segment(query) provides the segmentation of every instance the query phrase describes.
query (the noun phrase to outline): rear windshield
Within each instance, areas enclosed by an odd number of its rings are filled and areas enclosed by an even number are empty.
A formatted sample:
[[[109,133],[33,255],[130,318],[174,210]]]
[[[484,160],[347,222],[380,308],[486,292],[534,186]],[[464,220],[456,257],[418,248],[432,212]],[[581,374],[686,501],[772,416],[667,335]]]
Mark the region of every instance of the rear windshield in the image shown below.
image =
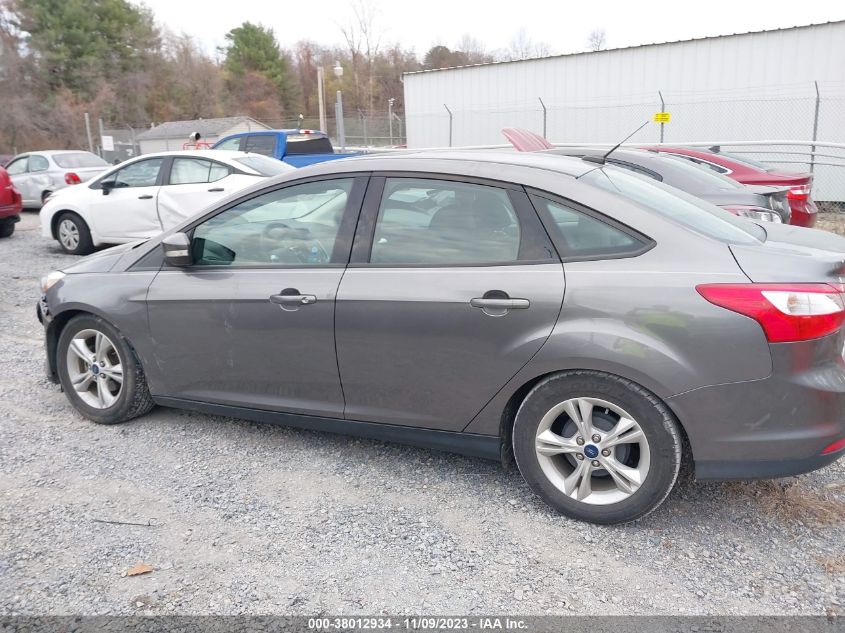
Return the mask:
[[[105,167],[110,165],[106,161],[92,153],[84,152],[78,152],[80,153],[58,154],[53,156],[54,161],[60,168],[82,168]]]
[[[287,136],[286,154],[291,155],[314,154],[331,154],[335,152],[329,139],[324,136],[316,136],[309,134],[293,134]]]
[[[709,168],[672,155],[664,154],[658,158],[668,167],[663,180],[667,184],[678,187],[686,191],[703,192],[717,190],[737,190],[746,188],[742,184]]]
[[[751,244],[765,241],[766,235],[765,230],[753,223],[739,218],[717,207],[679,190],[647,178],[613,167],[604,167],[587,173],[578,179],[612,193],[619,195],[702,234],[722,242],[741,244]]]
[[[251,170],[263,176],[274,176],[289,171],[290,167],[278,160],[260,155],[251,155],[233,159],[237,162],[245,166]]]

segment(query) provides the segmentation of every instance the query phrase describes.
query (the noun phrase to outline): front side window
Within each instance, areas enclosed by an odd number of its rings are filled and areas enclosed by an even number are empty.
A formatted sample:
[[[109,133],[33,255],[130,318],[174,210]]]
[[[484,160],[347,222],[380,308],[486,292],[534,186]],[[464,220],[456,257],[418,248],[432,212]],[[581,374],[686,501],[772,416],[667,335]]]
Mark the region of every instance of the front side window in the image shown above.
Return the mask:
[[[26,172],[28,165],[29,157],[24,157],[13,161],[7,165],[5,169],[9,175],[18,175]]]
[[[48,160],[44,157],[39,155],[31,155],[29,164],[30,172],[40,172],[45,171],[49,169],[49,164]]]
[[[220,143],[214,146],[214,149],[221,150],[225,150],[236,151],[240,149],[240,145],[242,138],[241,136],[236,136]]]
[[[106,185],[110,185],[115,188],[147,187],[156,185],[163,162],[163,158],[155,158],[138,161],[123,168],[105,178],[102,184]]]
[[[221,179],[229,175],[229,168],[219,163],[205,159],[187,158],[174,158],[171,170],[170,179],[170,184],[175,185],[181,184],[208,183]]]
[[[354,180],[347,178],[294,185],[258,196],[228,209],[197,226],[192,237],[192,252],[195,265],[204,266],[236,265],[249,267],[306,266],[324,265],[330,263]]]
[[[273,156],[275,151],[276,143],[276,136],[273,134],[260,134],[258,135],[247,136],[244,145],[243,151],[260,154],[266,156]]]
[[[417,265],[459,265],[509,263],[518,261],[520,242],[520,224],[506,190],[488,186],[449,181],[406,178],[387,178],[385,185],[375,230],[370,260],[374,264]]]

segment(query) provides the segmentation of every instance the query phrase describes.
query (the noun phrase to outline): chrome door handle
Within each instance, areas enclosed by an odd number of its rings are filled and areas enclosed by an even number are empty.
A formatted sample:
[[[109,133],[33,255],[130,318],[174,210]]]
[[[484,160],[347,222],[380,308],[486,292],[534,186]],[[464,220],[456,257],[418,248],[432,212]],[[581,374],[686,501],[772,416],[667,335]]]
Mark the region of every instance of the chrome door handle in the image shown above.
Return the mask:
[[[310,295],[276,294],[270,296],[269,300],[274,303],[281,305],[291,306],[294,305],[310,305],[316,303],[317,299],[315,295]]]
[[[470,305],[475,308],[500,310],[521,309],[528,309],[530,306],[530,300],[518,298],[513,299],[495,298],[474,298],[470,300]]]

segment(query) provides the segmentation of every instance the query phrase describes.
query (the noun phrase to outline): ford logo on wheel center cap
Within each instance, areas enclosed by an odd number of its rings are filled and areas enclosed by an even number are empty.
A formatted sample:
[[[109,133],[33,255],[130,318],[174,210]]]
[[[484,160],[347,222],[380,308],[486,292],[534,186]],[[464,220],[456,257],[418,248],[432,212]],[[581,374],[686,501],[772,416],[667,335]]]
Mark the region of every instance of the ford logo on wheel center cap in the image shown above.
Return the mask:
[[[584,455],[589,458],[592,459],[597,457],[599,453],[599,449],[595,445],[589,444],[584,447]]]

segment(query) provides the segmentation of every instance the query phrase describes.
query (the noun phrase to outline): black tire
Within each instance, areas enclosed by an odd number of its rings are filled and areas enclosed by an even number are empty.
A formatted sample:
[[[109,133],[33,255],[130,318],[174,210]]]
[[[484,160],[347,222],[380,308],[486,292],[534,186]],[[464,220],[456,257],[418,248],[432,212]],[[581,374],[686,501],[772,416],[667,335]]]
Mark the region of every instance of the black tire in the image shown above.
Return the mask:
[[[41,201],[43,207],[44,203],[45,205],[48,198],[53,192],[48,190],[41,193]]]
[[[13,235],[15,228],[15,222],[4,222],[0,224],[0,238],[7,238]]]
[[[529,392],[517,412],[513,432],[514,455],[519,469],[529,487],[550,506],[565,515],[578,520],[601,524],[614,524],[634,521],[655,510],[666,498],[674,486],[681,464],[683,441],[678,423],[666,405],[652,393],[637,384],[617,376],[594,371],[578,370],[559,373],[543,379]],[[578,500],[568,495],[551,481],[542,468],[536,450],[537,434],[542,418],[556,406],[572,398],[596,398],[615,405],[628,413],[639,424],[647,441],[650,455],[650,466],[642,484],[624,500],[604,505],[593,504]]]
[[[56,221],[56,229],[57,239],[62,249],[69,254],[80,255],[86,255],[93,252],[94,248],[89,228],[83,219],[73,212],[65,212],[60,214]],[[75,248],[70,247],[64,244],[60,238],[59,233],[61,226],[64,221],[69,221],[73,223],[78,233],[78,242]]]
[[[148,389],[143,369],[127,339],[112,325],[100,318],[93,315],[84,314],[72,318],[63,329],[58,341],[56,362],[59,378],[63,389],[74,408],[87,418],[99,424],[115,424],[127,421],[147,413],[155,406]],[[90,406],[82,399],[73,386],[69,373],[67,358],[69,346],[74,337],[84,330],[93,330],[104,333],[113,344],[123,369],[123,385],[113,405],[107,408],[97,408]]]

